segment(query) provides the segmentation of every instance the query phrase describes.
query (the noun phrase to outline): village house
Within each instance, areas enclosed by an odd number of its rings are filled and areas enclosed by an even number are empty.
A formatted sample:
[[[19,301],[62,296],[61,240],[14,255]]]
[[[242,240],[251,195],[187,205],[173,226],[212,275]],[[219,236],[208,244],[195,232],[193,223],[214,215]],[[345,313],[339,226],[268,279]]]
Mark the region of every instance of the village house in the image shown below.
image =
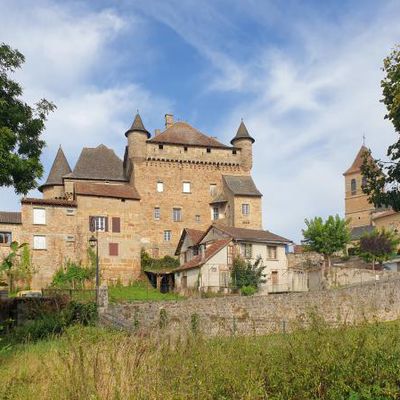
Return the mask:
[[[83,148],[75,167],[71,168],[61,146],[58,150],[46,181],[39,188],[43,198],[22,198],[20,212],[10,213],[0,211],[0,250],[6,254],[11,241],[28,243],[36,272],[31,283],[32,288],[42,288],[50,283],[55,272],[69,260],[87,264],[89,239],[95,231],[98,238],[101,275],[103,281],[128,283],[138,278],[141,273],[140,256],[141,249],[145,249],[153,258],[174,254],[182,231],[185,227],[205,231],[212,222],[221,222],[228,226],[240,228],[262,229],[261,195],[251,176],[253,160],[253,140],[242,120],[230,144],[226,145],[216,139],[201,132],[186,122],[180,121],[175,122],[172,115],[166,113],[164,131],[156,130],[153,136],[146,129],[138,113],[131,126],[125,133],[127,143],[123,159],[119,158],[113,150],[101,144],[97,148]]]

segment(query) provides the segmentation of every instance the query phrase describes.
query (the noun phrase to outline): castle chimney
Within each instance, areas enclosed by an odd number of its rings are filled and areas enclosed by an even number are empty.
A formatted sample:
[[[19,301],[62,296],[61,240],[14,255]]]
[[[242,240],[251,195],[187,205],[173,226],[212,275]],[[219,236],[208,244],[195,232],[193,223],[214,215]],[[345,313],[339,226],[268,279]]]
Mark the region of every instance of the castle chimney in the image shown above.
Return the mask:
[[[174,119],[172,114],[165,114],[165,128],[167,129],[174,124]]]
[[[160,129],[155,129],[155,133],[154,131],[155,136],[159,135],[160,133]]]

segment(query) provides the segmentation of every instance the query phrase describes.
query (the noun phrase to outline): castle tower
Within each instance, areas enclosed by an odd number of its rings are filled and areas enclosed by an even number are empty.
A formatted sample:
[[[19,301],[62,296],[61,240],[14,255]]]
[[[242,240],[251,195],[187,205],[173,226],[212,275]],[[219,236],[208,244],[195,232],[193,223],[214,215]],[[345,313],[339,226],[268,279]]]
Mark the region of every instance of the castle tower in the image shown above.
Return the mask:
[[[368,201],[368,195],[364,194],[362,190],[363,178],[361,172],[361,166],[362,166],[365,154],[369,154],[369,150],[363,145],[357,154],[350,168],[343,173],[345,180],[345,215],[346,219],[350,219],[350,228],[372,225],[372,220],[371,216],[375,207]]]
[[[146,155],[146,142],[151,136],[149,132],[145,128],[138,112],[135,117],[131,127],[125,134],[128,140],[128,156],[132,163],[133,164],[140,162],[144,160]]]
[[[241,149],[241,164],[243,171],[250,172],[252,168],[252,146],[255,141],[255,139],[251,137],[243,121],[241,121],[240,125],[237,131],[236,135],[231,141],[232,145]]]

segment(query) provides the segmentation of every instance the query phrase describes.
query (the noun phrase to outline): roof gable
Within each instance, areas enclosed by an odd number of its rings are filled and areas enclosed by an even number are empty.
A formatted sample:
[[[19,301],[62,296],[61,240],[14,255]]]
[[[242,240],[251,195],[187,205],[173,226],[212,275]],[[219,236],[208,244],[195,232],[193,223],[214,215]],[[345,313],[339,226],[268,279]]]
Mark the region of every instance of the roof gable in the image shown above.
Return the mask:
[[[203,231],[198,230],[194,229],[184,228],[181,235],[177,248],[175,252],[175,256],[181,254],[182,250],[182,248],[187,247],[189,247],[197,245],[204,235],[205,232]]]

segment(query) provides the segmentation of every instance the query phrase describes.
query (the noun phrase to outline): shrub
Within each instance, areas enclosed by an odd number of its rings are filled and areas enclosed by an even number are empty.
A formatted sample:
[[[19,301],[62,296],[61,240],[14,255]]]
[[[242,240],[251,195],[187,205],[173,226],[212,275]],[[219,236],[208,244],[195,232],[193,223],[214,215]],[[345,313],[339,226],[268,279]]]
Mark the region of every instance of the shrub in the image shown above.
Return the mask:
[[[68,261],[65,266],[59,269],[55,274],[52,281],[51,286],[56,288],[67,289],[80,289],[84,288],[86,282],[90,281],[94,278],[95,274],[95,269],[93,266],[87,267]]]
[[[236,257],[233,262],[232,272],[231,273],[232,281],[234,285],[237,289],[241,289],[243,287],[253,287],[255,292],[261,283],[265,283],[265,280],[262,273],[265,267],[261,265],[262,261],[261,256],[252,265],[250,261],[246,261],[240,257]]]
[[[250,296],[255,294],[257,290],[257,289],[252,286],[242,286],[240,290],[241,294],[245,296]]]

